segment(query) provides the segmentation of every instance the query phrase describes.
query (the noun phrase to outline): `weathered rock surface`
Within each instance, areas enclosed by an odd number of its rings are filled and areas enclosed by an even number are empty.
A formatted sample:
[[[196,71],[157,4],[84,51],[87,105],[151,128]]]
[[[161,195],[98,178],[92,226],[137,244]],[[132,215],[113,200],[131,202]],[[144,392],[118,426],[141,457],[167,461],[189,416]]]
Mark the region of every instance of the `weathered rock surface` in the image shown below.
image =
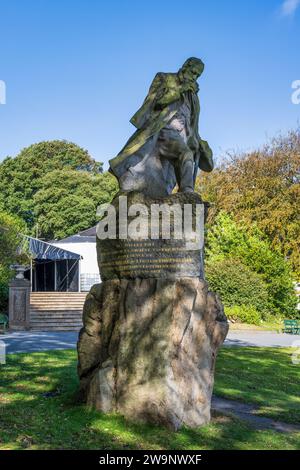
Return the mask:
[[[215,360],[218,349],[225,339],[228,327],[222,306],[215,294],[209,292],[206,282],[198,278],[184,278],[175,280],[150,278],[133,280],[121,279],[110,280],[93,287],[87,297],[83,314],[84,326],[80,333],[78,344],[80,388],[81,399],[87,404],[105,412],[116,411],[131,419],[165,425],[172,429],[178,429],[182,424],[195,427],[209,422]]]

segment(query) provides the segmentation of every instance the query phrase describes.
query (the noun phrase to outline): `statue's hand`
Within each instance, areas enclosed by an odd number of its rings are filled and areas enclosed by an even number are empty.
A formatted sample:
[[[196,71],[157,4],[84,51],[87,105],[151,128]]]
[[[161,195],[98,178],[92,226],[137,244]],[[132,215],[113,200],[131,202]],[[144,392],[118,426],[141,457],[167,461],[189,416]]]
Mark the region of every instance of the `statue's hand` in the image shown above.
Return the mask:
[[[164,108],[167,105],[179,99],[180,99],[180,91],[176,88],[162,88],[158,93],[155,102],[154,109],[156,110],[160,110]]]
[[[200,144],[198,139],[195,135],[191,135],[188,139],[187,144],[189,148],[195,152],[199,150],[199,148]]]
[[[189,91],[195,93],[199,92],[198,91],[198,84],[194,81],[186,81],[181,84],[181,92],[183,93]]]

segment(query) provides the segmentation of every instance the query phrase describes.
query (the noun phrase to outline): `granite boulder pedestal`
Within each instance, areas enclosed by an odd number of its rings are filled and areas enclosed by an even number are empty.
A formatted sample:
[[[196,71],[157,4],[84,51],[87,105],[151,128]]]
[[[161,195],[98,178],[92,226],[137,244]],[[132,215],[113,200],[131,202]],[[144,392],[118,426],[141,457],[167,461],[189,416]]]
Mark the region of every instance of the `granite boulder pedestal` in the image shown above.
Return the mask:
[[[127,418],[148,423],[161,424],[176,431],[183,425],[195,427],[209,422],[215,362],[218,349],[226,337],[228,326],[221,302],[209,288],[204,278],[203,257],[203,246],[191,249],[192,235],[190,230],[182,240],[133,240],[120,240],[118,236],[113,240],[98,240],[98,261],[103,283],[93,286],[87,297],[83,313],[83,325],[78,342],[78,372],[80,380],[80,398],[88,405],[104,412],[119,412]],[[184,194],[178,193],[158,201],[151,200],[140,193],[128,193],[128,205],[137,200],[149,206],[158,202],[171,205],[175,202],[182,207],[190,203],[195,224],[200,223],[196,218],[196,205],[204,204],[195,193]],[[119,195],[113,203],[117,208]]]

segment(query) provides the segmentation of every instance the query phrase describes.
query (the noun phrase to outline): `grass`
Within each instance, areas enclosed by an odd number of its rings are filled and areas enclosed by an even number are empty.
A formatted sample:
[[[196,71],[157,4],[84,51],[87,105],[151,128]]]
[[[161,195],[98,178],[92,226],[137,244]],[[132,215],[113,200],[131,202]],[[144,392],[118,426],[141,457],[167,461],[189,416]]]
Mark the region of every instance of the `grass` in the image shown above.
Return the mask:
[[[217,361],[217,369],[214,392],[216,395],[253,404],[259,405],[258,415],[264,416],[291,423],[300,424],[300,366],[292,363],[292,355],[295,349],[291,348],[272,348],[236,347],[229,348],[223,347]]]
[[[232,417],[216,416],[209,425],[193,430],[185,428],[175,433],[159,427],[128,422],[119,415],[105,415],[76,404],[74,397],[78,385],[76,374],[76,352],[67,350],[27,354],[8,355],[7,364],[0,367],[0,449],[167,449],[300,449],[300,435],[295,433],[287,435],[269,431],[259,431]],[[297,379],[299,388],[299,374],[300,366],[290,366],[289,361],[290,350],[268,350],[257,348],[226,348],[222,349],[217,363],[216,380],[216,391],[224,396],[260,403],[264,398],[273,403],[272,414],[278,413],[278,417],[294,415],[287,410],[293,404],[297,414],[296,401],[299,407],[299,400],[295,393]],[[284,382],[288,379],[292,384],[290,389]],[[254,380],[255,388],[248,388]],[[266,376],[272,379],[268,386]],[[269,415],[271,410],[265,408],[265,413]]]
[[[237,323],[230,323],[230,330],[232,331],[239,330],[237,331],[243,330],[243,331],[247,330],[266,331],[270,331],[280,333],[282,333],[283,327],[284,327],[283,320],[279,320],[275,321],[276,320],[272,321],[263,321],[260,325],[256,325],[236,322]]]

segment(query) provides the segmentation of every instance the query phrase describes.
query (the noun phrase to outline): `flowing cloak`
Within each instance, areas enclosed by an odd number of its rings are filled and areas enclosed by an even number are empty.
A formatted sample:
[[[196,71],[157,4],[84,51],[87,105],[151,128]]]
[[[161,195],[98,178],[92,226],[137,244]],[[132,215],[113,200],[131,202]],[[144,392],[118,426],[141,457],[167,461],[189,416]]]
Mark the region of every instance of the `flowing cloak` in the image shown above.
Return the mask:
[[[110,171],[119,179],[129,168],[134,166],[145,157],[145,153],[143,149],[149,153],[149,145],[144,145],[150,141],[155,145],[159,131],[169,122],[179,109],[183,101],[183,98],[179,90],[178,75],[175,73],[158,73],[155,77],[152,83],[147,96],[140,108],[130,121],[137,129],[117,156],[109,161],[110,165]],[[189,92],[192,108],[192,118],[191,126],[199,143],[199,150],[195,152],[195,160],[200,169],[210,172],[213,168],[212,152],[207,142],[200,138],[198,132],[198,127],[200,108],[199,100],[197,94]]]

